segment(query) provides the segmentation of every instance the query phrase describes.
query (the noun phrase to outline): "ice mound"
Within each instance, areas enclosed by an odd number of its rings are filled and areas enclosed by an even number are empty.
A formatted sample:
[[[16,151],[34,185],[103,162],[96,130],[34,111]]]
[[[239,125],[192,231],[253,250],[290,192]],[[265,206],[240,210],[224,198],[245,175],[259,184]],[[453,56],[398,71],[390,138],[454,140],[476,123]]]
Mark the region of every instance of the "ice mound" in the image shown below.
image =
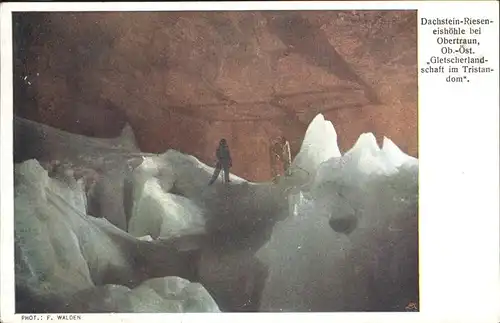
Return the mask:
[[[149,235],[145,235],[147,236],[138,237],[139,240],[146,241],[151,241],[155,240]]]
[[[411,173],[418,174],[418,160],[404,153],[388,138],[384,138],[383,147],[381,150],[377,144],[375,136],[371,133],[361,134],[354,146],[342,156],[330,159],[319,166],[314,176],[313,187],[316,187],[325,183],[338,181],[343,182],[348,182],[354,185],[362,185],[363,182],[370,180],[374,177],[395,175],[403,168]]]
[[[196,276],[193,269],[197,260],[193,253],[178,251],[172,243],[157,244],[137,239],[113,225],[107,220],[87,216],[82,201],[83,193],[80,186],[74,186],[49,176],[36,160],[29,160],[15,166],[15,249],[16,287],[18,291],[19,307],[30,311],[51,309],[55,311],[62,310],[67,298],[76,292],[104,284],[117,284],[132,287],[147,278],[169,276],[192,278]]]
[[[33,289],[35,295],[45,294],[47,295],[56,294],[60,297],[65,297],[76,291],[94,285],[84,254],[92,254],[95,249],[109,247],[107,238],[98,242],[94,241],[95,228],[81,232],[82,242],[78,238],[77,233],[73,228],[83,222],[76,216],[67,216],[66,211],[84,213],[85,209],[78,200],[73,200],[71,196],[84,194],[76,188],[67,187],[62,190],[63,183],[54,181],[48,177],[47,173],[34,159],[16,166],[15,207],[16,282],[24,289]],[[115,257],[107,257],[101,261],[104,267],[118,267],[126,270],[125,261],[120,253],[110,248]],[[101,268],[93,271],[94,279],[98,280],[102,274]],[[99,261],[95,257],[89,262]]]
[[[192,283],[187,280],[177,277],[166,277],[147,280],[138,286],[132,289],[118,285],[106,285],[79,292],[72,297],[67,308],[68,311],[80,313],[107,313],[111,312],[128,313],[173,313],[196,312],[220,312],[219,308],[210,295],[199,283]]]
[[[134,132],[130,124],[126,123],[124,127],[121,132],[120,136],[116,138],[108,139],[104,139],[104,141],[108,141],[111,146],[116,148],[129,150],[132,151],[140,151],[138,147]]]
[[[159,182],[159,178],[151,178],[144,183],[141,194],[134,203],[134,208],[132,212],[132,217],[129,223],[129,233],[138,237],[148,235],[155,239],[160,238],[166,239],[191,234],[201,234],[205,232],[205,219],[202,210],[187,198],[177,195],[164,192]]]
[[[397,173],[400,166],[408,166],[410,167],[416,165],[416,159],[405,154],[389,139],[384,136],[383,147],[381,150],[377,143],[375,136],[371,133],[365,133],[360,135],[360,136],[352,149],[347,152],[342,158],[344,163],[348,166],[357,168],[361,173],[374,175],[375,174],[382,174],[389,175]]]
[[[311,122],[308,127],[299,152],[293,161],[292,166],[294,173],[303,171],[312,176],[316,171],[321,163],[335,157],[339,157],[341,155],[337,143],[337,134],[331,122],[324,119],[323,114],[318,114]]]
[[[393,171],[390,163],[387,163],[387,159],[381,158],[381,151],[377,143],[375,136],[371,133],[362,133],[352,149],[347,152],[343,157],[343,161],[347,166],[356,167],[358,171],[366,174],[379,173],[389,173]]]
[[[408,155],[403,152],[395,145],[393,141],[386,137],[384,137],[382,151],[385,155],[385,156],[394,166],[398,168],[403,166],[404,167],[413,167],[418,166],[418,159]]]

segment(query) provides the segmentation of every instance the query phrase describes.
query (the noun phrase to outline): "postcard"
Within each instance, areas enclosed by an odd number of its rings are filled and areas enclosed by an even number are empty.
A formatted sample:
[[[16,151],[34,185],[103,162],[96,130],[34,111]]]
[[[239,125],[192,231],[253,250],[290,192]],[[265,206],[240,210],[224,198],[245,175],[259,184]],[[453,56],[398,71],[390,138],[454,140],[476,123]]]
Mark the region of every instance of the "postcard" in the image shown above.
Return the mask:
[[[34,321],[129,322],[253,321],[257,320],[343,322],[457,322],[492,323],[500,321],[499,180],[499,17],[497,1],[338,1],[251,2],[5,3],[1,5],[1,282],[1,321],[9,323]]]

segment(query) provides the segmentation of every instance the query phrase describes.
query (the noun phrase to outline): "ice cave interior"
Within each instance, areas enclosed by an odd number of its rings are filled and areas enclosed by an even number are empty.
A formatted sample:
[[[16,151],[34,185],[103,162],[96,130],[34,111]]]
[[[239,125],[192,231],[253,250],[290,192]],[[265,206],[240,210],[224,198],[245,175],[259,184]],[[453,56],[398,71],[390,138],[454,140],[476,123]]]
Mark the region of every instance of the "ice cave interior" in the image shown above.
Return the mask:
[[[132,129],[127,125],[118,138],[100,139],[73,134],[15,116],[14,121],[15,145],[23,145],[24,158],[18,158],[14,167],[15,277],[16,312],[258,312],[401,311],[411,302],[418,303],[418,160],[399,149],[389,138],[385,138],[381,149],[372,133],[362,133],[353,147],[344,153],[339,152],[334,125],[319,113],[309,124],[299,151],[293,159],[289,176],[280,176],[277,181],[253,182],[231,173],[231,183],[224,183],[220,178],[212,185],[208,186],[214,167],[201,162],[197,157],[171,149],[161,154],[143,153],[137,146]]]

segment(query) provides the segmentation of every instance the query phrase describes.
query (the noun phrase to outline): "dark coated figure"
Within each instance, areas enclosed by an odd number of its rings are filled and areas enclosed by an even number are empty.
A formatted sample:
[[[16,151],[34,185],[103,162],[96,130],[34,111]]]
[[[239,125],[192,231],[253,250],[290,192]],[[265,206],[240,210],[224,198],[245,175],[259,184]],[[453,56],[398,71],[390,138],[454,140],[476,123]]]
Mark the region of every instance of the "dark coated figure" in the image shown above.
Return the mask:
[[[210,186],[215,182],[219,175],[222,169],[224,172],[224,182],[226,183],[230,182],[229,175],[229,168],[232,167],[232,160],[230,154],[229,148],[225,139],[221,139],[218,146],[216,150],[217,163],[212,177],[209,183]]]

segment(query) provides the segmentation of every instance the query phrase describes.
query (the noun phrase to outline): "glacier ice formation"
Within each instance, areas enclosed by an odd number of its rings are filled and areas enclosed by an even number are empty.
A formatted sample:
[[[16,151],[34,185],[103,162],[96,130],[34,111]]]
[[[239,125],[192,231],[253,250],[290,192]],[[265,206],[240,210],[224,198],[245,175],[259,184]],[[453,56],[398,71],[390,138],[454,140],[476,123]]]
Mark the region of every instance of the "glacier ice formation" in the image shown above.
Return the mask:
[[[17,305],[22,309],[29,308],[42,312],[48,310],[64,312],[67,308],[66,300],[75,293],[98,286],[109,285],[121,285],[133,288],[149,278],[176,276],[194,280],[197,257],[197,252],[186,250],[181,252],[174,242],[151,242],[136,238],[113,225],[107,220],[86,215],[82,188],[77,186],[72,187],[63,181],[51,178],[35,159],[31,159],[15,166],[15,193],[14,198],[16,297],[19,301]]]
[[[129,127],[118,139],[98,139],[75,135],[15,117],[16,150],[26,142],[34,143],[17,155],[15,169],[15,251],[17,311],[147,312],[262,311],[399,311],[409,302],[418,302],[418,160],[403,153],[390,139],[385,138],[381,149],[371,133],[361,134],[354,146],[344,154],[339,153],[334,126],[320,114],[310,123],[300,150],[292,164],[292,175],[273,182],[254,183],[233,175],[229,186],[217,181],[212,187],[207,185],[214,169],[193,157],[171,149],[160,155],[140,153]]]
[[[140,313],[165,312],[172,313],[201,312],[219,312],[219,308],[205,288],[198,283],[193,283],[179,277],[163,277],[157,278],[149,279],[132,289],[126,287],[121,285],[107,285],[99,286],[89,289],[80,291],[71,296],[68,306],[71,312],[84,313],[108,313],[117,312]]]

